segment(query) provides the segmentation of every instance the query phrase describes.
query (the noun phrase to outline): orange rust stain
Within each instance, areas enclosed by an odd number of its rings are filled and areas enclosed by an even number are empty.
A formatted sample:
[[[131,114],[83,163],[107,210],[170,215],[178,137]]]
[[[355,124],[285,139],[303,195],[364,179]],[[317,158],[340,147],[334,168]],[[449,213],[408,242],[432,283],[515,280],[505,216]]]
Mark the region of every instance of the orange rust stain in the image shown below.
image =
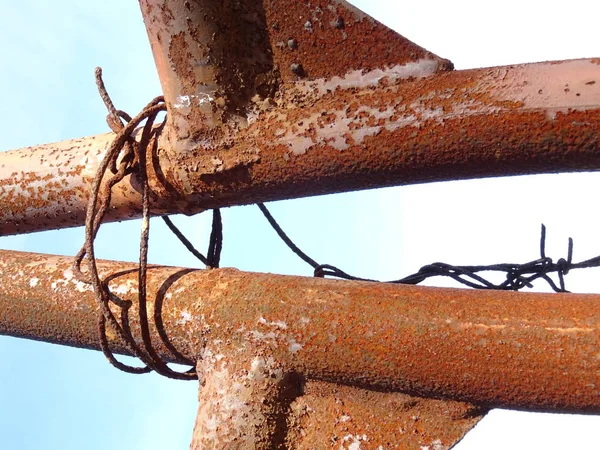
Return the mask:
[[[441,59],[369,17],[338,2],[312,3],[305,0],[269,0],[264,3],[274,61],[285,81],[291,81],[299,77],[290,70],[291,64],[301,64],[308,78],[340,76],[353,69],[372,69],[401,64],[424,58],[437,59],[444,63],[442,69],[451,69],[452,65],[449,61]],[[291,46],[287,43],[292,38],[296,44]]]
[[[398,393],[386,393],[316,381],[308,381],[303,388],[303,395],[299,396],[291,405],[293,425],[290,429],[290,439],[295,442],[294,448],[302,449],[319,448],[325,439],[336,448],[359,444],[361,449],[396,448],[417,448],[432,447],[436,441],[445,448],[456,442],[481,419],[486,410],[464,403],[420,398]]]

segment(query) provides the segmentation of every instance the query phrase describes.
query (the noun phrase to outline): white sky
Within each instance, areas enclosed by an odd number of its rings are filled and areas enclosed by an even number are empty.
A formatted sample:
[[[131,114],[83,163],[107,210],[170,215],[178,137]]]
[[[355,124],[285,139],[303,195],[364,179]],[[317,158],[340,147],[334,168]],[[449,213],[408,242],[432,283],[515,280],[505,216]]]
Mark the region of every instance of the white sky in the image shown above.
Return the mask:
[[[423,185],[283,202],[272,205],[272,211],[295,242],[317,260],[339,265],[348,272],[381,279],[397,278],[417,270],[423,264],[438,261],[460,264],[532,260],[537,257],[540,222],[548,225],[548,254],[556,259],[565,255],[568,236],[575,238],[575,260],[600,254],[597,210],[589,200],[600,183],[597,173],[510,178]],[[4,66],[0,74],[0,149],[7,149],[106,132],[103,107],[94,87],[93,68],[102,65],[109,90],[119,108],[135,113],[160,90],[136,1],[114,0],[100,2],[25,0],[19,2],[3,0],[0,18],[0,56]],[[196,383],[174,382],[154,375],[134,376],[120,373],[107,364],[101,354],[2,337],[0,341],[0,434],[6,449],[188,449],[196,407]],[[355,3],[414,42],[454,62],[457,69],[539,61],[599,56],[599,2],[576,0],[568,2],[514,1],[497,2],[360,0]],[[456,449],[597,448],[598,417],[546,415],[493,411]],[[225,210],[224,264],[247,270],[310,275],[310,270],[285,249],[253,206]],[[0,247],[73,255],[83,240],[81,228],[0,239]],[[135,261],[139,222],[106,225],[99,238],[100,257]],[[151,262],[195,267],[196,262],[158,222],[153,223]],[[566,286],[576,292],[599,292],[598,269],[569,275]],[[204,242],[209,217],[175,218],[196,242]]]

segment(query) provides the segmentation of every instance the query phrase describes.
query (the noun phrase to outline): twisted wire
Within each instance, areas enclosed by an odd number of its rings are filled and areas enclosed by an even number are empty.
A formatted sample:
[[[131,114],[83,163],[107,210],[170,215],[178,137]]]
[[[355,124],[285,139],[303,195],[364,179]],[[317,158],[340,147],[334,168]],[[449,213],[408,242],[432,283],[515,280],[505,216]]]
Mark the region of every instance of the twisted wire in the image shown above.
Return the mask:
[[[573,262],[573,239],[569,238],[568,243],[567,258],[561,258],[554,262],[552,258],[546,256],[546,227],[542,223],[540,241],[540,258],[524,263],[506,263],[487,265],[453,265],[441,262],[437,262],[421,267],[418,272],[396,280],[386,281],[386,283],[407,284],[417,285],[432,277],[448,277],[464,285],[475,289],[518,290],[528,287],[533,287],[533,281],[540,280],[545,282],[556,292],[568,292],[565,286],[565,277],[571,270],[600,267],[600,256],[579,262]],[[379,281],[351,275],[335,266],[328,264],[321,264],[310,257],[297,246],[282,229],[264,204],[258,203],[258,207],[274,230],[291,251],[313,268],[315,277],[330,277],[348,280],[367,281]],[[496,283],[483,276],[484,272],[504,274],[504,280]],[[556,274],[559,280],[552,279],[551,274]]]
[[[78,279],[92,285],[100,310],[98,329],[101,350],[112,365],[125,372],[139,374],[154,371],[169,378],[188,380],[197,379],[195,367],[183,372],[172,370],[158,354],[153,346],[147,310],[147,300],[148,244],[150,227],[150,191],[146,166],[147,154],[156,150],[158,136],[162,127],[153,127],[158,114],[167,110],[163,97],[155,97],[134,119],[122,111],[116,109],[104,85],[101,68],[97,68],[95,74],[97,87],[108,111],[107,122],[115,136],[97,169],[92,183],[85,224],[85,243],[75,257],[73,264],[73,272]],[[141,186],[142,206],[142,227],[140,239],[138,274],[138,316],[141,338],[141,346],[136,340],[129,325],[129,311],[133,302],[119,298],[108,287],[108,279],[102,280],[99,274],[95,254],[94,241],[111,202],[113,187],[129,174],[136,174]],[[177,229],[177,237],[208,267],[218,267],[222,246],[222,225],[219,210],[213,210],[213,221],[208,258],[199,253],[167,217],[162,217],[172,230]],[[128,351],[143,363],[142,367],[132,366],[118,361],[110,348],[107,335],[107,326],[111,328]],[[153,320],[164,346],[180,361],[193,364],[173,347],[162,328],[162,322],[155,303]],[[131,134],[145,121],[139,143]],[[111,303],[120,309],[120,322],[115,316],[111,308]],[[82,262],[87,256],[87,273],[82,272]]]

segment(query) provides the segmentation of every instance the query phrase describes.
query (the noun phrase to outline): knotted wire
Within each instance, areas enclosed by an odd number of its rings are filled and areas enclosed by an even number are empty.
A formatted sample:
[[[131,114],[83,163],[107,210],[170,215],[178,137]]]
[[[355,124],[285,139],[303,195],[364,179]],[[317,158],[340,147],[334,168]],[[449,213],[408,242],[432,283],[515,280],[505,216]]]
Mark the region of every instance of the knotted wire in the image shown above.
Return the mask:
[[[101,350],[112,365],[125,372],[139,374],[154,371],[169,378],[188,380],[197,379],[194,362],[180,354],[170,343],[161,327],[160,308],[154,308],[154,322],[165,347],[170,350],[178,362],[193,365],[188,371],[180,372],[171,369],[157,353],[152,344],[147,307],[147,266],[150,223],[150,190],[146,165],[147,151],[155,152],[157,144],[157,139],[165,123],[155,128],[154,123],[158,114],[167,110],[163,97],[155,97],[134,119],[122,111],[116,109],[103,83],[101,68],[96,68],[95,74],[97,86],[101,97],[108,110],[107,123],[116,135],[99,165],[93,180],[85,220],[85,243],[76,256],[73,265],[73,272],[78,279],[92,285],[100,310],[98,328]],[[94,241],[111,202],[112,188],[126,176],[135,173],[140,183],[142,202],[142,221],[138,273],[138,316],[142,344],[138,345],[129,325],[129,311],[132,301],[122,299],[109,290],[108,280],[101,280],[95,256]],[[222,245],[222,228],[220,211],[213,210],[213,221],[208,258],[199,253],[167,217],[162,218],[180,240],[208,267],[218,267]],[[113,330],[127,350],[143,363],[142,367],[131,366],[118,361],[110,348],[106,333],[108,326]],[[145,121],[139,143],[131,134]],[[111,302],[120,309],[120,324],[110,308]],[[80,267],[86,255],[88,272],[84,274]]]
[[[567,292],[565,285],[565,277],[571,270],[596,267],[600,267],[600,256],[576,263],[573,262],[573,238],[568,238],[567,258],[561,258],[556,262],[546,255],[546,227],[542,223],[540,242],[540,258],[522,264],[506,263],[487,265],[468,265],[458,266],[445,263],[437,262],[421,267],[418,272],[397,280],[385,281],[388,283],[416,285],[430,278],[437,277],[448,277],[466,286],[477,289],[511,290],[515,291],[528,287],[533,287],[533,282],[539,279],[544,281],[556,292]],[[348,280],[367,281],[375,282],[376,280],[354,276],[349,274],[335,266],[328,264],[321,264],[310,257],[297,246],[282,229],[264,204],[258,203],[257,205],[273,229],[287,246],[300,258],[313,268],[315,277],[330,277]],[[504,273],[505,277],[502,282],[495,283],[483,276],[482,272]],[[554,272],[558,277],[558,283],[550,277]]]

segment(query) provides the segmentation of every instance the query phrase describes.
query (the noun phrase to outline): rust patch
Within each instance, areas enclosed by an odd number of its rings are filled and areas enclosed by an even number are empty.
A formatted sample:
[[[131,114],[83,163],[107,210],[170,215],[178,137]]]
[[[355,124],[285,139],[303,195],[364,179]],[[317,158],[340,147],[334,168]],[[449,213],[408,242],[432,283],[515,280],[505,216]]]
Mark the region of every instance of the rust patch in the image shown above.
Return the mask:
[[[193,56],[188,49],[188,45],[186,40],[186,36],[184,32],[179,32],[171,37],[169,45],[169,50],[170,60],[177,75],[180,78],[183,88],[182,94],[192,91],[193,92],[196,80],[193,68]]]
[[[288,439],[289,448],[306,449],[320,448],[326,441],[329,447],[348,449],[355,448],[366,449],[418,448],[449,449],[456,443],[482,418],[486,411],[470,404],[464,403],[420,398],[398,393],[387,393],[309,380],[304,387],[303,395],[297,398],[291,406],[292,413],[288,419],[290,423]]]
[[[304,76],[311,79],[341,76],[352,70],[369,70],[413,62],[423,59],[433,59],[440,62],[440,70],[451,70],[453,66],[448,60],[444,60],[410,41],[357,9],[344,1],[332,0],[315,4],[306,0],[266,0],[265,7],[275,63],[279,68],[285,81],[293,81],[299,76],[288,69],[293,64],[301,64],[305,72]],[[289,48],[287,42],[292,38],[295,42],[295,48]]]

